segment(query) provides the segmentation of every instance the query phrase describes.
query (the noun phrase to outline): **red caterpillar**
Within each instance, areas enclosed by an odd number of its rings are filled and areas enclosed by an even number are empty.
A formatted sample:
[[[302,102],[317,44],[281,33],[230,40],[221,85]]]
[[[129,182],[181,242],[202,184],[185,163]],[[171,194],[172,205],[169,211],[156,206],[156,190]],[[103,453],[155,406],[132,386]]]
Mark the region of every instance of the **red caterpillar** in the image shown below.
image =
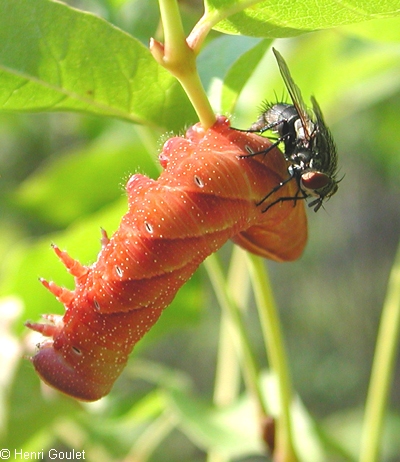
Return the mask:
[[[139,174],[133,175],[126,185],[130,207],[115,234],[110,239],[103,231],[102,248],[96,262],[90,266],[83,266],[54,245],[54,250],[67,269],[75,278],[75,290],[71,291],[44,280],[43,284],[67,308],[64,316],[50,315],[44,316],[48,323],[26,323],[27,327],[48,336],[31,360],[37,372],[46,383],[75,398],[88,401],[96,400],[107,394],[124,367],[135,344],[157,320],[165,307],[171,302],[179,288],[190,278],[200,263],[209,255],[217,250],[230,238],[246,249],[261,256],[279,261],[296,259],[302,253],[307,237],[306,219],[303,204],[281,203],[264,212],[256,204],[273,188],[287,176],[287,164],[281,152],[276,149],[269,151],[267,156],[241,157],[249,153],[265,150],[270,145],[269,141],[255,134],[238,132],[231,129],[227,119],[220,116],[212,128],[204,130],[199,123],[188,130],[185,137],[174,137],[166,142],[158,159],[165,170],[156,181]],[[295,196],[298,187],[290,182],[273,195]]]

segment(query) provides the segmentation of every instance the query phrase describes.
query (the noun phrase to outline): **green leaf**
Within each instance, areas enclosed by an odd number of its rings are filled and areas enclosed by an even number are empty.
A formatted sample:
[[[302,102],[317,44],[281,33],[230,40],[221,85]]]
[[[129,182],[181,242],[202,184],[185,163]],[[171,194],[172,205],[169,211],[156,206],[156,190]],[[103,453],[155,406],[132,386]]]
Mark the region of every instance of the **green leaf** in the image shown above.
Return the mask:
[[[179,389],[164,384],[167,388],[171,408],[176,414],[179,428],[197,445],[204,450],[211,450],[230,458],[234,458],[250,454],[265,454],[266,448],[260,437],[261,427],[259,420],[254,417],[254,403],[252,398],[249,394],[245,393],[229,406],[217,407],[202,400],[183,388]],[[314,422],[301,402],[297,397],[292,404],[293,425],[296,429],[295,442],[301,460],[305,462],[321,462],[325,460],[324,453],[321,447]],[[276,379],[272,374],[266,373],[261,378],[264,397],[272,417],[279,415],[279,396]]]
[[[222,18],[242,5],[245,6],[255,3],[250,7],[220,21],[213,29],[230,34],[239,34],[260,37],[268,37],[272,38],[296,36],[306,32],[360,22],[378,18],[390,18],[400,15],[397,0],[383,0],[375,3],[368,0],[350,0],[344,4],[339,2],[311,0],[296,2],[292,0],[278,0],[258,2],[240,1],[234,2],[226,0],[206,0],[207,11],[214,15],[219,14]]]
[[[393,17],[395,18],[383,19],[377,19],[375,20],[347,26],[343,26],[343,31],[349,34],[351,34],[364,39],[375,40],[381,42],[400,42],[400,17]]]
[[[253,74],[254,70],[260,62],[264,55],[271,45],[271,40],[267,39],[261,41],[255,46],[242,55],[231,67],[227,73],[224,82],[221,98],[221,106],[223,111],[227,113],[232,112],[243,88]]]
[[[193,109],[178,82],[154,60],[147,48],[131,36],[92,14],[73,9],[61,3],[45,0],[0,0],[0,109],[4,111],[50,111],[73,110],[125,119],[136,122],[174,130],[180,129],[183,125],[196,120]]]
[[[294,41],[291,47],[285,49],[283,44],[275,44],[286,60],[294,80],[299,87],[306,104],[310,105],[310,95],[314,95],[321,106],[328,125],[343,118],[343,108],[346,107],[346,116],[363,110],[369,105],[397,92],[400,87],[398,76],[399,61],[396,53],[385,45],[368,42],[360,42],[332,30],[305,36],[299,41]],[[255,69],[246,90],[240,97],[235,122],[237,127],[244,128],[256,120],[263,102],[290,101],[273,55],[269,53],[268,60],[262,61],[262,65]]]
[[[263,454],[264,451],[257,426],[257,421],[254,417],[254,411],[248,399],[239,400],[231,406],[222,409],[218,409],[191,395],[183,390],[175,390],[169,387],[168,392],[171,401],[171,405],[178,417],[179,422],[178,426],[196,445],[206,451],[213,450],[227,457],[238,457],[250,454]]]
[[[162,417],[165,407],[165,400],[162,394],[157,390],[145,394],[142,398],[138,393],[132,392],[131,397],[130,408],[125,414],[120,407],[122,403],[121,397],[112,392],[109,396],[102,400],[103,408],[101,412],[94,406],[89,405],[86,409],[87,412],[80,415],[79,422],[81,426],[91,437],[95,441],[101,441],[101,446],[107,449],[107,457],[101,460],[111,460],[120,461],[125,459],[125,455],[131,451],[133,446],[143,438],[143,434],[151,433],[158,420]],[[88,460],[98,460],[96,456],[92,453],[92,458],[88,447]],[[114,459],[109,457],[110,454],[114,454],[118,458]],[[110,410],[113,414],[110,416]]]
[[[126,130],[122,129],[110,130],[101,137],[83,148],[52,158],[20,185],[19,189],[11,197],[12,204],[24,212],[31,214],[37,219],[57,227],[65,227],[76,219],[89,214],[116,200],[124,194],[123,186],[129,175],[139,170],[157,177],[157,169],[153,160],[133,130]]]
[[[203,50],[198,59],[198,67],[202,82],[212,100],[213,105],[216,112],[230,113],[232,111],[238,95],[252,73],[263,53],[271,42],[249,37],[242,37],[223,35],[210,42],[207,47]],[[223,92],[221,105],[221,96],[220,92]]]
[[[239,37],[235,36],[221,35],[209,43],[202,51],[199,56],[197,63],[202,82],[206,89],[209,89],[215,79],[219,79],[222,81],[226,74],[228,69],[245,53],[261,41],[250,37]]]
[[[326,417],[321,425],[322,432],[325,438],[330,438],[330,444],[341,447],[346,452],[355,460],[359,460],[360,443],[363,418],[363,409],[354,407],[352,408],[345,408]],[[400,452],[400,442],[398,436],[400,433],[400,414],[394,409],[389,409],[386,416],[385,421],[382,450],[383,454],[379,460],[397,460]]]

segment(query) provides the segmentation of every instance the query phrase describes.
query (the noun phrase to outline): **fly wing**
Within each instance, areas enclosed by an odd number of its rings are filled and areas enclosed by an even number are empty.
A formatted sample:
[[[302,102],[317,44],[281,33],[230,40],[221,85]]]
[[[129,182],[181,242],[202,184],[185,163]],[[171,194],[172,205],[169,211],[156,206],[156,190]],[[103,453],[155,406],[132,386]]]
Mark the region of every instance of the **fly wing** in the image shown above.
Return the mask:
[[[316,140],[318,153],[325,153],[321,160],[322,165],[320,167],[329,177],[335,177],[337,169],[337,150],[333,138],[329,129],[326,125],[319,105],[314,97],[312,95],[311,100],[314,113],[316,117],[316,125],[318,128],[318,134]]]
[[[307,111],[307,108],[303,100],[299,87],[295,83],[291,75],[288,67],[284,59],[280,53],[274,48],[272,48],[274,54],[276,58],[280,71],[281,75],[283,79],[292,101],[298,113],[301,120],[305,135],[308,140],[311,139],[312,135],[309,130],[310,125],[309,123],[310,117]]]

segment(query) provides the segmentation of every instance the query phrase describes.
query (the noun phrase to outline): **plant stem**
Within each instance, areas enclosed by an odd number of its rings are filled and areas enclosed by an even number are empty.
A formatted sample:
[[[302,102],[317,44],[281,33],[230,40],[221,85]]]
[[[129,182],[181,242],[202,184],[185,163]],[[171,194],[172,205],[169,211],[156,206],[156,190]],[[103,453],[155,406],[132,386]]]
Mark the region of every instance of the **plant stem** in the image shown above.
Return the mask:
[[[210,128],[215,122],[216,118],[203,87],[197,71],[196,62],[196,52],[187,44],[178,7],[177,0],[159,0],[161,16],[164,32],[164,45],[153,39],[150,40],[150,51],[157,62],[165,68],[178,79],[185,91],[197,113],[202,126],[206,129]]]
[[[220,305],[228,314],[235,329],[236,338],[238,339],[237,343],[238,353],[242,360],[242,368],[247,388],[254,396],[260,417],[265,416],[267,412],[259,385],[259,370],[253,353],[251,349],[250,343],[243,321],[242,314],[236,304],[233,300],[222,271],[221,266],[215,254],[208,257],[204,262],[219,303]]]
[[[231,5],[228,4],[214,10],[210,9],[208,4],[205,2],[205,13],[195,26],[189,35],[187,41],[190,47],[194,50],[196,55],[198,54],[203,43],[207,35],[216,24],[226,18],[245,9],[246,8],[262,1],[263,0],[241,0],[233,2]]]
[[[235,337],[235,327],[227,310],[222,310],[221,315],[221,321],[219,341],[219,345],[214,392],[214,403],[218,406],[224,406],[232,404],[238,395],[240,388],[240,378],[239,357],[236,350],[239,340],[238,336]],[[224,292],[229,295],[240,311],[241,317],[243,316],[243,308],[246,304],[249,292],[249,280],[245,265],[243,265],[243,253],[239,247],[234,246],[232,252],[229,268],[228,278],[225,282]],[[221,270],[220,264],[218,269]]]
[[[390,274],[386,296],[383,308],[381,321],[377,339],[377,344],[372,368],[371,377],[367,399],[364,422],[361,441],[360,458],[360,462],[375,462],[379,460],[379,455],[382,432],[389,391],[392,380],[400,329],[400,245]]]
[[[236,334],[234,324],[228,312],[224,309],[221,313],[220,329],[213,401],[215,406],[222,408],[233,404],[237,398],[240,390],[240,364],[237,346],[240,345],[240,340]],[[249,279],[246,267],[243,263],[243,252],[238,246],[234,246],[232,252],[227,280],[226,292],[230,294],[233,300],[243,314],[243,309],[246,305],[249,293]],[[229,462],[230,457],[217,451],[210,450],[207,455],[207,462]]]
[[[124,462],[146,462],[155,450],[160,444],[174,429],[176,425],[174,417],[168,413],[164,413],[152,422],[136,440],[135,443],[129,453],[123,461]]]
[[[291,417],[292,389],[280,325],[279,318],[275,304],[267,273],[265,269],[263,260],[259,257],[251,254],[247,254],[249,263],[249,267],[257,304],[268,357],[271,368],[277,376],[278,381],[280,404],[280,414],[277,426],[277,430],[274,456],[274,460],[278,460],[281,462],[291,462],[298,461],[293,447]]]

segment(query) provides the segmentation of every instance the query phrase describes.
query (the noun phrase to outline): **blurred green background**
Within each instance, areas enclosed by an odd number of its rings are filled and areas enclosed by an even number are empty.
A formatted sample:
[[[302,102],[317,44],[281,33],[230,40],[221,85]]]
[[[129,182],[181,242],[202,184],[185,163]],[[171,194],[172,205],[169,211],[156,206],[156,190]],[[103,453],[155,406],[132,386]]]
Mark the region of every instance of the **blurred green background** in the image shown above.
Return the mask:
[[[220,312],[203,267],[183,289],[147,337],[137,346],[128,367],[107,399],[89,406],[49,393],[41,394],[39,381],[25,355],[32,351],[35,342],[22,324],[27,319],[37,320],[42,313],[62,313],[62,307],[36,280],[40,276],[72,288],[72,281],[51,251],[50,244],[54,242],[85,264],[93,262],[100,247],[100,226],[113,232],[126,208],[124,185],[131,173],[140,172],[156,178],[158,173],[157,155],[167,134],[121,121],[73,113],[37,114],[1,114],[0,119],[0,200],[1,220],[0,263],[1,315],[0,434],[5,447],[23,447],[27,451],[49,446],[87,448],[90,460],[129,460],[130,447],[145,428],[151,428],[152,416],[163,415],[165,395],[160,392],[168,381],[189,382],[196,396],[209,401],[213,392]],[[327,455],[325,460],[349,460],[356,447],[378,326],[388,278],[398,244],[400,229],[399,205],[400,201],[400,30],[398,21],[378,20],[356,26],[337,28],[273,42],[285,58],[306,102],[315,94],[336,141],[339,154],[340,176],[344,176],[337,194],[316,214],[309,210],[309,241],[304,255],[297,262],[280,264],[268,262],[275,295],[279,306],[295,388],[311,415],[319,422],[319,426],[347,450],[340,455]],[[99,14],[144,42],[157,33],[159,21],[157,3],[116,0],[67,2]],[[285,94],[272,53],[268,51],[241,95],[232,116],[234,127],[246,128],[257,118],[262,101],[279,99]],[[227,72],[218,52],[258,43],[260,39],[213,34],[199,58],[199,69],[216,111],[222,110],[218,105],[221,72]],[[202,447],[190,431],[178,426],[154,453],[150,461],[204,461]],[[393,436],[400,433],[400,370],[398,362],[389,407],[389,417],[383,461],[400,461],[400,445]],[[189,31],[201,13],[200,4],[188,2],[181,4],[185,26]],[[255,349],[263,356],[262,341],[256,314],[250,309],[248,323]],[[228,242],[219,255],[228,264],[232,245]],[[255,455],[239,459],[253,462],[266,459]],[[220,63],[213,66],[212,56]]]

